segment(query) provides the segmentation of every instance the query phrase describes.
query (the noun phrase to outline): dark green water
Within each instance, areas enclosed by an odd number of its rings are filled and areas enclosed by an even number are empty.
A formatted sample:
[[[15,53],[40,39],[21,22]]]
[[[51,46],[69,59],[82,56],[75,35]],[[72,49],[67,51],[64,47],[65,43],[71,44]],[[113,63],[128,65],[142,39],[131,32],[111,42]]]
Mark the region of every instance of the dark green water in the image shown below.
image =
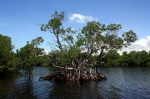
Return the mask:
[[[101,68],[98,70],[106,74],[108,80],[102,81],[93,81],[81,83],[72,84],[60,83],[56,83],[48,81],[39,81],[39,77],[42,76],[47,75],[50,71],[45,67],[35,67],[33,71],[31,76],[29,77],[22,71],[20,71],[24,74],[14,74],[16,73],[3,75],[3,77],[0,77],[0,99],[119,99],[117,98],[126,99],[149,99],[150,97],[150,68]]]

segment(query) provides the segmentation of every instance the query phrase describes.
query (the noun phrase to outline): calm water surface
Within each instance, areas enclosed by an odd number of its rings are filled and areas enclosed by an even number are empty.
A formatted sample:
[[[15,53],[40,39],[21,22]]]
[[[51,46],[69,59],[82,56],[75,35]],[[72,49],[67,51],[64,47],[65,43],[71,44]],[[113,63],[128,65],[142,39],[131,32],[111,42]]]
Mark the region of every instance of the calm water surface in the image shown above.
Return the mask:
[[[106,75],[108,80],[102,81],[93,81],[81,83],[72,84],[60,83],[56,83],[48,81],[39,81],[39,77],[42,76],[46,75],[50,72],[48,68],[44,67],[35,67],[30,77],[28,77],[26,73],[22,71],[21,70],[22,74],[11,74],[3,75],[3,77],[0,77],[0,99],[108,99],[112,98],[114,99],[118,98],[125,99],[146,99],[150,98],[150,68],[121,68],[117,67],[113,68],[100,68],[99,71],[104,72]]]

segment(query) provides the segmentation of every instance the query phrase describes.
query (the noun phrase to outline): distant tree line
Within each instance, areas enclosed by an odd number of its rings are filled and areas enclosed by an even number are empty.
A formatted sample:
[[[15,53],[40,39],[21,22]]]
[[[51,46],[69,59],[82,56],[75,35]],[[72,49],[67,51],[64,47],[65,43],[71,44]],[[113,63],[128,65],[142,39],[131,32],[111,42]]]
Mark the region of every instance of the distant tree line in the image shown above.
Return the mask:
[[[148,52],[144,50],[142,51],[132,51],[128,53],[126,51],[122,53],[122,55],[119,54],[116,50],[112,50],[106,57],[103,61],[104,62],[100,65],[105,66],[113,66],[111,67],[115,66],[119,66],[126,67],[124,66],[133,67],[149,67],[150,65],[150,51]]]
[[[9,71],[15,71],[20,69],[24,69],[26,70],[31,69],[35,66],[49,66],[53,63],[51,62],[56,62],[55,57],[59,56],[61,57],[62,55],[62,53],[58,53],[57,51],[53,51],[49,52],[49,55],[45,55],[44,53],[44,49],[43,48],[39,48],[38,45],[40,45],[44,40],[40,37],[38,37],[30,42],[28,41],[26,45],[23,47],[17,50],[15,51],[17,52],[12,51],[14,47],[12,44],[11,39],[11,38],[7,36],[2,36],[4,35],[0,34],[0,72]],[[128,53],[127,52],[123,52],[121,56],[117,51],[118,50],[113,50],[102,60],[100,66],[109,67],[121,66],[124,67],[126,66],[131,67],[149,67],[150,65],[150,50],[149,52],[142,50],[144,51],[132,51]],[[91,59],[91,62],[97,59],[98,56],[97,55],[93,55]],[[63,57],[61,58],[64,58],[64,62],[67,61],[65,57]],[[105,53],[104,51],[103,55]],[[60,66],[62,64],[61,62]],[[57,62],[59,62],[58,60]],[[49,61],[50,60],[52,61]]]
[[[150,51],[148,52],[144,50],[140,51],[133,51],[129,52],[129,53],[125,51],[120,54],[116,51],[118,50],[113,50],[108,53],[110,54],[107,54],[107,56],[101,60],[101,62],[99,66],[102,67],[149,67],[150,65]],[[48,54],[52,57],[53,57],[52,59],[51,57],[51,62],[57,62],[54,60],[54,57],[61,56],[61,53],[58,54],[57,52],[57,55],[55,51],[52,52],[51,52]],[[98,55],[93,55],[91,59],[91,62],[97,59]],[[105,54],[105,53],[106,52],[102,53]]]

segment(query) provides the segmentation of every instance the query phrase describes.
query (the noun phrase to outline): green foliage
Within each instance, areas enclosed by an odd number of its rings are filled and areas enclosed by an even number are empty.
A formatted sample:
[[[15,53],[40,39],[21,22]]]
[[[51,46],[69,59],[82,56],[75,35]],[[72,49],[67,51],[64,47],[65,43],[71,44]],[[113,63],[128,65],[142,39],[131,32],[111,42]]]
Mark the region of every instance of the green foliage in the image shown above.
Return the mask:
[[[150,66],[150,54],[145,51],[137,52],[133,51],[128,54],[124,52],[122,56],[120,56],[117,52],[118,49],[122,49],[122,48],[130,46],[130,44],[137,40],[137,35],[131,29],[127,32],[121,33],[120,31],[122,28],[121,24],[112,24],[106,25],[95,21],[89,22],[79,31],[73,30],[72,27],[64,28],[63,26],[63,22],[65,19],[65,13],[63,12],[58,13],[56,10],[47,24],[42,24],[41,29],[43,31],[48,31],[53,34],[54,38],[55,36],[56,43],[55,45],[50,47],[55,48],[48,54],[50,55],[44,55],[43,53],[44,49],[38,47],[44,41],[42,37],[38,37],[30,42],[28,41],[26,45],[18,50],[17,49],[16,53],[12,52],[13,47],[14,47],[11,43],[11,38],[7,36],[4,36],[0,34],[0,71],[9,70],[13,70],[21,68],[28,70],[28,69],[32,69],[33,66],[38,65],[44,65],[49,64],[50,66],[71,67],[73,68],[85,70],[85,68],[94,67],[96,67],[100,65],[103,61],[105,66],[135,66],[133,65],[140,66]]]
[[[145,51],[140,51],[142,52],[138,52],[137,58],[140,63],[140,66],[145,67],[150,66],[149,64],[150,60],[149,54]]]
[[[42,55],[44,49],[38,47],[38,44],[39,46],[42,42],[43,44],[44,39],[43,41],[42,37],[37,37],[37,38],[32,40],[30,44],[30,42],[26,42],[28,43],[23,47],[19,49],[21,50],[17,50],[18,67],[21,68],[26,69],[24,70],[32,69],[34,65],[35,66],[37,63],[38,65],[38,60],[40,60],[39,55]]]
[[[0,34],[0,71],[7,71],[11,69],[15,69],[15,67],[13,63],[12,64],[14,57],[14,53],[12,51],[13,47],[14,47],[11,43],[11,38],[7,36],[2,36],[4,35]]]
[[[120,57],[121,59],[119,52],[118,54],[117,50],[113,50],[109,52],[109,53],[104,60],[104,66],[120,66],[121,62],[120,61]]]
[[[138,66],[143,67],[149,67],[150,65],[150,54],[148,52],[144,51],[132,51],[128,53],[126,52],[122,52],[124,53],[120,56],[116,51],[112,51],[114,52],[110,52],[104,61],[105,62],[105,66],[121,66],[136,67],[140,67]]]
[[[122,66],[125,66],[123,65],[132,67],[135,66],[140,66],[139,60],[138,60],[136,51],[132,51],[128,54],[125,52],[123,53],[122,58]]]
[[[125,46],[128,46],[137,39],[137,37],[135,33],[131,30],[128,32],[122,33],[122,35],[120,35],[122,27],[120,24],[112,24],[106,25],[95,21],[89,22],[82,28],[80,32],[74,30],[70,27],[65,29],[63,26],[63,22],[65,18],[65,16],[64,12],[58,13],[56,10],[47,24],[42,24],[41,29],[43,31],[50,31],[54,36],[56,41],[56,45],[53,48],[55,49],[50,53],[49,57],[50,65],[56,67],[70,67],[70,66],[77,69],[81,68],[96,67],[97,67],[104,59],[106,63],[105,65],[113,66],[117,66],[120,65],[121,58],[120,57],[116,50],[121,49]],[[114,61],[113,62],[114,56],[116,56]]]
[[[122,35],[124,39],[127,43],[131,43],[135,41],[136,39],[137,41],[137,37],[136,33],[133,32],[133,30],[129,30],[131,31],[126,32],[123,34]]]

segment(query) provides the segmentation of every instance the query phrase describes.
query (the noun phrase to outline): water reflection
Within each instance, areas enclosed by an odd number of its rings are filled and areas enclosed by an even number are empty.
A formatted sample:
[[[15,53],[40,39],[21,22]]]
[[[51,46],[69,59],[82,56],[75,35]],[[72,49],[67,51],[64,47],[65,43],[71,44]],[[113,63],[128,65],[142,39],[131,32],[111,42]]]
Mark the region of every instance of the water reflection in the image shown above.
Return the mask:
[[[55,84],[49,94],[50,94],[50,98],[63,99],[67,99],[65,98],[70,99],[96,99],[100,98],[100,94],[99,96],[97,89],[97,83],[99,82],[84,82],[84,83],[81,87],[80,83],[69,84],[63,83],[55,83]]]
[[[39,77],[47,74],[50,72],[48,68],[44,67],[37,67],[32,71],[32,75],[29,76],[28,74],[21,70],[22,74],[14,73],[9,73],[0,77],[0,99],[8,98],[9,99],[60,99],[101,99],[101,98],[105,99],[114,98],[112,99],[125,98],[131,99],[134,98],[150,98],[150,68],[100,68],[99,72],[100,71],[104,72],[107,76],[108,80],[102,81],[92,81],[80,83],[71,83],[73,84],[61,82],[57,83],[46,81],[39,81]]]
[[[145,94],[150,92],[150,68],[123,68],[115,67],[113,68],[101,68],[101,71],[105,72],[105,73],[107,76],[108,80],[104,82],[100,82],[98,87],[100,87],[97,89],[102,89],[101,94],[102,94],[104,98],[112,98],[110,97],[119,98],[124,98],[131,99],[136,98],[141,99],[145,98],[144,99],[150,98],[150,94]],[[144,84],[140,82],[142,82],[147,82],[147,85],[146,83]],[[114,95],[111,94],[114,93]]]

